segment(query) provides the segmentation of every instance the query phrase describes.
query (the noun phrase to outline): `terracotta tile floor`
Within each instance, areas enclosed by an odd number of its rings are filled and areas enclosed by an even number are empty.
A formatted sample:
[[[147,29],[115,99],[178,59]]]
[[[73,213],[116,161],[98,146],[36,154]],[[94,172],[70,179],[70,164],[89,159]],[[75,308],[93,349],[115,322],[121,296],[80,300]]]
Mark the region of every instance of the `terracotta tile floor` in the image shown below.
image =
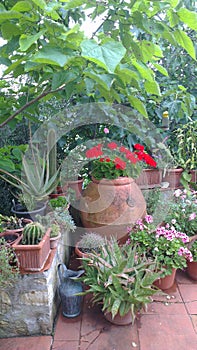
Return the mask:
[[[143,313],[134,326],[115,326],[106,321],[103,316],[99,306],[92,307],[88,297],[84,298],[83,309],[81,315],[73,319],[68,319],[63,317],[60,310],[54,329],[54,336],[26,337],[20,338],[0,339],[0,350],[130,350],[134,349],[143,350],[197,350],[197,282],[190,280],[184,272],[177,271],[176,282],[172,289],[167,291],[167,296],[157,296],[152,304],[149,305],[147,313]]]

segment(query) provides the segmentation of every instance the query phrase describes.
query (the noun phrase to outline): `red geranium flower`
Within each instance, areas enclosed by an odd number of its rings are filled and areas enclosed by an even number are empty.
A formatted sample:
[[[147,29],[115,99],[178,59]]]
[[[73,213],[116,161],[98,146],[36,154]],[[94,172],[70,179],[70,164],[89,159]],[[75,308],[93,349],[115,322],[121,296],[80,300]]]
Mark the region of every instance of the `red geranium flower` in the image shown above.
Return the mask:
[[[145,160],[146,164],[147,164],[153,167],[156,167],[157,165],[156,161],[149,155],[145,153],[144,154],[143,159]]]
[[[135,156],[137,155],[133,152],[129,151],[127,151],[126,156],[127,159],[130,160],[131,163],[135,164],[140,160]]]
[[[86,151],[86,157],[89,158],[94,158],[94,157],[96,158],[102,155],[103,155],[102,148],[102,144],[97,144],[99,145],[95,146],[92,148]]]
[[[137,156],[139,160],[143,160],[144,158],[144,152],[140,151],[141,152],[135,152],[135,153]]]
[[[134,148],[141,151],[144,151],[144,146],[140,144],[136,144],[135,143]]]
[[[120,148],[119,146],[119,151],[123,153],[127,153],[128,151],[128,149],[123,146],[121,146]]]
[[[125,162],[121,159],[118,157],[117,156],[114,160],[115,165],[116,169],[119,169],[124,170],[126,167],[126,162]]]
[[[112,142],[107,145],[109,149],[113,150],[117,148],[119,146],[114,142]]]

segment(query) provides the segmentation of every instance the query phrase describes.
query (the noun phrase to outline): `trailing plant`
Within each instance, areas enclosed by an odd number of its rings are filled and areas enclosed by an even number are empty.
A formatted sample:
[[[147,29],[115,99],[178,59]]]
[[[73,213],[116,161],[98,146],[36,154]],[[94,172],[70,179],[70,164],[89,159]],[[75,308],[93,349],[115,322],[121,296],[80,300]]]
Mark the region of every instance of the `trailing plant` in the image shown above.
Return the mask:
[[[38,222],[33,222],[29,224],[24,228],[23,233],[22,244],[25,245],[37,245],[42,239],[46,231],[45,230],[44,226],[43,226]]]
[[[156,263],[157,262],[148,260],[145,256],[138,256],[136,248],[128,245],[119,246],[116,240],[112,238],[102,246],[99,254],[90,253],[87,258],[82,258],[81,260],[85,273],[80,279],[90,288],[83,293],[84,294],[93,293],[93,303],[101,303],[103,312],[111,312],[113,319],[119,311],[121,317],[131,311],[133,322],[134,322],[137,313],[143,309],[152,301],[151,296],[158,292],[152,285],[155,280],[160,276],[160,272],[155,273]]]
[[[15,281],[18,276],[19,272],[17,260],[13,249],[9,246],[11,245],[7,244],[4,238],[0,238],[0,289],[9,287],[14,284]]]

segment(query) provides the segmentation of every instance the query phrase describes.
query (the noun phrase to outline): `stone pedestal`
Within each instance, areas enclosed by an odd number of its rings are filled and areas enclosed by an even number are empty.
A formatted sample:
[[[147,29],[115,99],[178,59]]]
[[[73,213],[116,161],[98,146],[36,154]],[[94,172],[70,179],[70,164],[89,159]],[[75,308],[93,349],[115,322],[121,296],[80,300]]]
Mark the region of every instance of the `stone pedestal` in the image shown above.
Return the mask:
[[[56,251],[52,252],[52,262],[48,270],[38,273],[34,273],[21,275],[12,286],[0,291],[0,338],[7,337],[41,334],[46,335],[52,333],[54,320],[60,301],[58,290],[59,282],[57,271],[57,265],[61,262],[68,264],[70,251],[69,244],[69,232],[65,232],[62,236]]]

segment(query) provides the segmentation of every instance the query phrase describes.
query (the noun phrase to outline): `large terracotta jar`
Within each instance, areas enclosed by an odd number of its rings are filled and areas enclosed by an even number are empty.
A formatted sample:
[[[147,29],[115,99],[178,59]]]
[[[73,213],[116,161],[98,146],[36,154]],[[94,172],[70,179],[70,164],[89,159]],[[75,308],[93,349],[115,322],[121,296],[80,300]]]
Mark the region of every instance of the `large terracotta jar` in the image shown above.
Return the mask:
[[[120,177],[113,180],[103,179],[99,181],[93,178],[91,182],[84,191],[80,203],[80,210],[82,223],[85,228],[93,230],[100,234],[108,237],[111,235],[115,236],[117,239],[121,239],[127,235],[127,227],[135,223],[137,219],[143,217],[146,213],[146,202],[140,189],[132,178],[124,177]]]

